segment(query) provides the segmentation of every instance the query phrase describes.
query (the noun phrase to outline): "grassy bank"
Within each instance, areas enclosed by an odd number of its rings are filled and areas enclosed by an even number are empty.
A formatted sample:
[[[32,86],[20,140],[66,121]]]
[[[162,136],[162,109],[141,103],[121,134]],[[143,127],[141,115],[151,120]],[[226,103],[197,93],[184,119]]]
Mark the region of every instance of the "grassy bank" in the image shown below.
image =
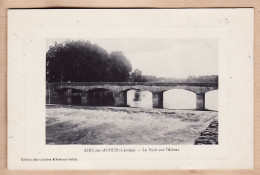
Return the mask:
[[[49,144],[117,144],[137,144],[148,145],[155,144],[159,145],[166,144],[194,144],[196,139],[200,136],[200,133],[206,129],[213,120],[217,120],[217,112],[213,111],[178,110],[162,109],[154,109],[107,107],[86,107],[72,106],[52,105],[46,107],[46,143]]]

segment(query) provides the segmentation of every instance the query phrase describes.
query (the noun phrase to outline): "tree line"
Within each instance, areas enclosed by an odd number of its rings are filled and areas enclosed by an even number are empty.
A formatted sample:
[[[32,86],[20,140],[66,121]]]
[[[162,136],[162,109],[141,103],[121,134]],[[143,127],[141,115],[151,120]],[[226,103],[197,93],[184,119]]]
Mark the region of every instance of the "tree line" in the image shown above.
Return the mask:
[[[74,41],[69,40],[62,43],[55,43],[54,45],[50,46],[46,54],[46,81],[49,82],[117,82],[218,82],[218,75],[201,76],[195,77],[196,76],[191,76],[186,79],[182,79],[159,77],[147,75],[142,75],[142,71],[138,69],[132,70],[132,65],[129,59],[120,51],[114,51],[109,54],[106,50],[95,44],[93,44],[88,41],[80,41],[82,40]]]
[[[188,78],[173,78],[167,77],[169,78],[163,77],[159,77],[148,75],[141,75],[143,76],[139,76],[138,80],[140,80],[142,82],[168,82],[185,83],[200,83],[204,82],[211,83],[218,82],[218,75],[214,75],[196,76],[188,76]]]
[[[110,54],[104,49],[98,46],[99,45],[92,44],[88,41],[67,41],[63,43],[56,43],[52,46],[50,46],[46,54],[46,78],[47,82],[69,82],[67,81],[76,82],[114,82],[129,81],[130,72],[132,71],[132,66],[130,62],[124,55],[122,52],[118,51],[111,52]]]

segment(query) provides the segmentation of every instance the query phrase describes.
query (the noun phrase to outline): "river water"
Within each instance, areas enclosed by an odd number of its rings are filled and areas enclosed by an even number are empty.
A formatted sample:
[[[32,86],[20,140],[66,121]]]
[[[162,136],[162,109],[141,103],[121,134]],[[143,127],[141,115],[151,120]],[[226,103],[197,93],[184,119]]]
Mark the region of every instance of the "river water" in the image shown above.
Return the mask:
[[[174,90],[169,90],[163,93],[163,106],[164,108],[173,109],[196,109],[196,94],[192,92],[186,90],[176,89],[172,89]],[[131,107],[152,108],[152,93],[148,91],[143,91],[129,90],[127,93],[127,104]],[[205,107],[206,109],[218,111],[218,92],[216,89],[215,91],[211,91],[205,94]]]

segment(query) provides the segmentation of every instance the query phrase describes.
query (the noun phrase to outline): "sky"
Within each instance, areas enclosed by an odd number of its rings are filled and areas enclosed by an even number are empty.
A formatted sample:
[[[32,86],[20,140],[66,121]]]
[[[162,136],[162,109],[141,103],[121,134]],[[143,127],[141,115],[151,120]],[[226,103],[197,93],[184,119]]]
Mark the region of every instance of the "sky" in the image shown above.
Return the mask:
[[[218,75],[218,39],[192,39],[154,38],[133,38],[129,39],[125,38],[126,39],[88,39],[92,44],[96,44],[108,51],[109,54],[113,51],[122,51],[126,57],[131,61],[133,70],[137,68],[141,70],[144,75],[153,75],[159,77],[182,78],[186,78],[189,76],[212,75]],[[47,48],[52,45],[56,42],[62,42],[69,39],[47,39]]]

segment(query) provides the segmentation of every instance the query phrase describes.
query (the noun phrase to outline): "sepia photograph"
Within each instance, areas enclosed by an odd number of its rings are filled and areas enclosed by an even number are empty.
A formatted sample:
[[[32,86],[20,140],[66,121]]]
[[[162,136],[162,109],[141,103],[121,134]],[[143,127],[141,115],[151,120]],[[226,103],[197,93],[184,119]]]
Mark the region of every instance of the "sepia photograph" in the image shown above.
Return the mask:
[[[46,44],[46,145],[67,145],[71,144],[94,145],[218,145],[218,54],[219,44],[218,39],[192,38],[154,38],[94,39],[48,38]]]
[[[253,169],[254,119],[254,9],[250,8],[222,8],[218,9],[44,9],[8,10],[8,145],[8,168],[15,170],[116,170],[222,169]]]

